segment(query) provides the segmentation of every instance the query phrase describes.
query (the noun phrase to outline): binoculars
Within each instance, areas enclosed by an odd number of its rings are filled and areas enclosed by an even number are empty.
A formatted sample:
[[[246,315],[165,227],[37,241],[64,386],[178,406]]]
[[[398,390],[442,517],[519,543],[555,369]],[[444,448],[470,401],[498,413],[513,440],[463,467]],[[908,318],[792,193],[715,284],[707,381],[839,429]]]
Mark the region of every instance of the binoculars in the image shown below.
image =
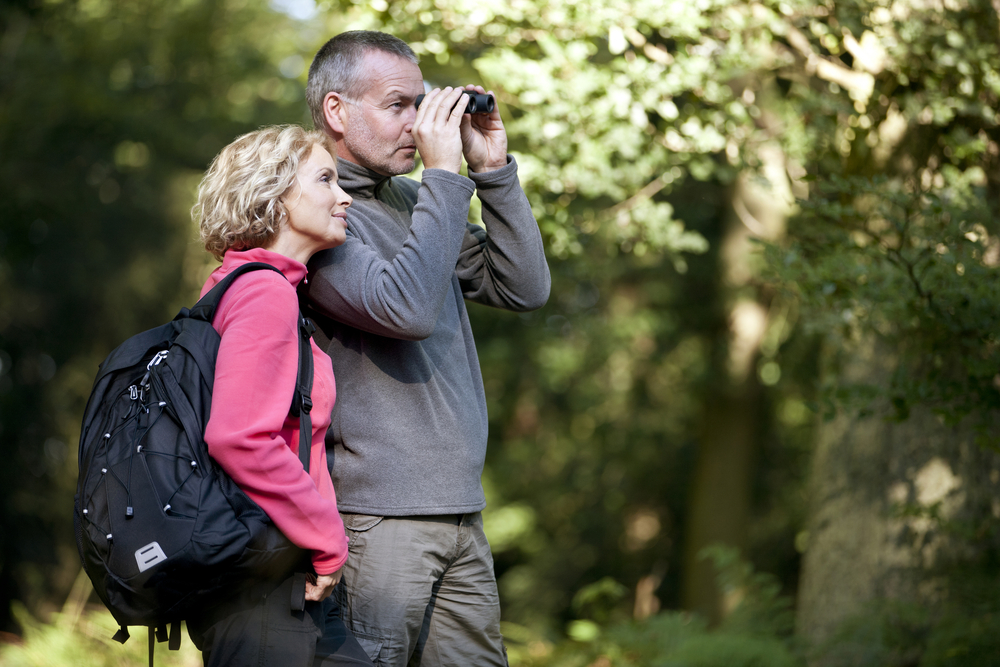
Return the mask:
[[[465,113],[474,114],[484,114],[491,113],[495,107],[495,101],[492,95],[486,94],[480,94],[473,91],[463,91],[468,95],[469,99]],[[425,96],[423,94],[416,96],[415,103],[415,107],[419,108],[422,101]]]

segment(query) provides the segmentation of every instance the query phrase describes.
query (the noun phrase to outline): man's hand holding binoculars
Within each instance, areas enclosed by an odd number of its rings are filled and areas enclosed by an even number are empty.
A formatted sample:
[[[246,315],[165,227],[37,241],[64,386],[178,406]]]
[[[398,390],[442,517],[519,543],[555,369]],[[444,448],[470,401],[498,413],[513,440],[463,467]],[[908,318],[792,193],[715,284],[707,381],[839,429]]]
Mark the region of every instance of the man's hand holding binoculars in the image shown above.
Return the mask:
[[[417,114],[412,133],[425,168],[439,168],[458,173],[464,155],[472,172],[485,173],[506,166],[507,138],[492,92],[488,92],[481,86],[468,85],[465,89],[448,87],[434,90],[416,99]]]
[[[502,168],[507,165],[507,138],[499,111],[493,103],[489,112],[463,115],[461,126],[461,134],[464,154],[470,170],[480,174]],[[493,91],[488,92],[481,86],[466,86],[466,92],[487,95],[493,100]]]

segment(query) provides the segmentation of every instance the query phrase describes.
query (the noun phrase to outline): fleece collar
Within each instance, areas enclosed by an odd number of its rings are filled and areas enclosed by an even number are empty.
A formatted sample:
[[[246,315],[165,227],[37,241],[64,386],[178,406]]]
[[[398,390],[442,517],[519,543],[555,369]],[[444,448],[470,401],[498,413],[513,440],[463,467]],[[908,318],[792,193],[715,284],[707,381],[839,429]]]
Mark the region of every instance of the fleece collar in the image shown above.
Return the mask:
[[[377,199],[383,187],[387,185],[391,186],[391,178],[380,174],[365,167],[353,163],[340,158],[337,162],[338,176],[338,184],[355,198],[368,199]]]

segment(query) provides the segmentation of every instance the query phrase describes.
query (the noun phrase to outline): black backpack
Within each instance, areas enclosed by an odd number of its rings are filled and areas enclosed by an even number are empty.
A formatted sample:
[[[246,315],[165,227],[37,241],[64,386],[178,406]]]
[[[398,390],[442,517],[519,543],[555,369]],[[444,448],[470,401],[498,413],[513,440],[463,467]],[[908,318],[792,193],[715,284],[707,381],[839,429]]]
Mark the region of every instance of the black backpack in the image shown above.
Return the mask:
[[[256,579],[292,574],[305,555],[278,530],[259,506],[251,500],[209,456],[203,435],[209,417],[220,336],[211,323],[222,294],[243,272],[277,268],[257,261],[236,268],[189,310],[184,307],[173,321],[130,338],[113,351],[101,365],[82,422],[79,455],[79,474],[74,517],[78,546],[84,566],[98,594],[121,627],[115,638],[123,643],[129,638],[127,625],[148,625],[151,665],[154,631],[159,642],[169,638],[171,650],[180,647],[179,621]],[[299,315],[300,353],[297,388],[289,413],[300,418],[300,460],[308,473],[311,436],[312,357],[309,340],[314,330],[311,321]]]

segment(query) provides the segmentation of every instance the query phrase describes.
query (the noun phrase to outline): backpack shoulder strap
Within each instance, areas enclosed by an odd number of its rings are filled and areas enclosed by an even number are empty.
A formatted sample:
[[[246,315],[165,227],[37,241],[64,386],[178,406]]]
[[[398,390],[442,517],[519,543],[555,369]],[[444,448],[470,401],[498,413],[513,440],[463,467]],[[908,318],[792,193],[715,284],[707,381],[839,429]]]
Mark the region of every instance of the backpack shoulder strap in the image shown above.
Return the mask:
[[[262,262],[251,262],[235,268],[192,307],[186,316],[211,323],[221,298],[235,280],[240,276],[251,271],[267,269],[274,271],[282,275],[280,270],[269,264]]]
[[[306,472],[309,473],[312,431],[310,411],[312,407],[311,392],[313,381],[313,359],[309,341],[316,328],[312,321],[302,315],[300,304],[299,323],[299,362],[296,383],[296,389],[289,412],[293,416],[298,416],[300,422],[299,457]],[[222,296],[239,276],[251,271],[266,269],[281,273],[275,266],[262,262],[251,262],[235,268],[192,307],[186,316],[211,323]]]
[[[299,365],[296,386],[296,391],[293,397],[290,413],[293,417],[298,414],[300,423],[298,455],[307,474],[310,469],[310,459],[312,432],[311,417],[310,413],[312,408],[311,391],[313,380],[313,360],[310,340],[316,328],[310,319],[302,315],[300,310],[299,319]]]

